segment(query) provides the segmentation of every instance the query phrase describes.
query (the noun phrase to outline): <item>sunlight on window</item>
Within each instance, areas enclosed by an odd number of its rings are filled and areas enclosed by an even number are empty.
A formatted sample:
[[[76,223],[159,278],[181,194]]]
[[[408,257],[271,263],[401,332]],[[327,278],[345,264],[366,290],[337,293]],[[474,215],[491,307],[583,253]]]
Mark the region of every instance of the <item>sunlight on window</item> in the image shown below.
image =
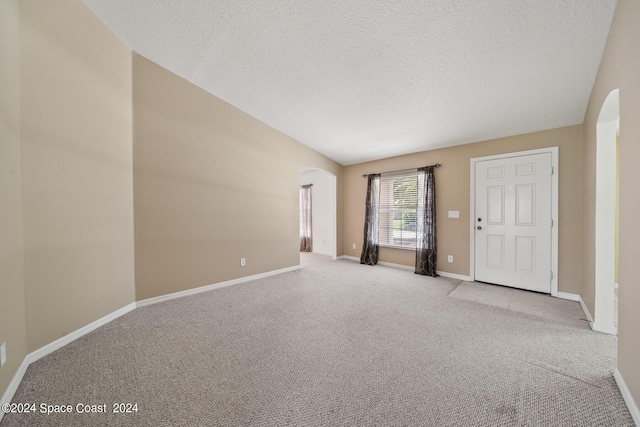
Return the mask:
[[[417,172],[397,174],[382,174],[380,180],[379,223],[378,228],[380,245],[412,248],[416,248],[416,221],[418,217],[418,206],[417,199],[419,192],[417,176]]]

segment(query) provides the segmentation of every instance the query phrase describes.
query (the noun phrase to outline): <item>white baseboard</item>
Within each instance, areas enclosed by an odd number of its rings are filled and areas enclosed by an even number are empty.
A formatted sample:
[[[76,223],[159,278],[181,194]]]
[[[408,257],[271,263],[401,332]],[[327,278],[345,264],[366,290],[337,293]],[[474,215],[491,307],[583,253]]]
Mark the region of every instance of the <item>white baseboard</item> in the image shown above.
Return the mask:
[[[394,263],[386,262],[382,261],[378,261],[378,264],[382,266],[399,269],[410,271],[414,271],[415,270],[414,266],[410,266]]]
[[[45,356],[50,354],[70,343],[136,308],[136,303],[131,303],[126,306],[115,311],[53,342],[31,353],[26,355],[3,395],[0,403],[10,403],[20,384],[29,365]],[[0,422],[5,414],[0,410]]]
[[[286,268],[192,289],[135,302],[113,312],[27,355],[19,367],[1,398],[0,404],[11,402],[30,364],[76,340],[81,337],[127,313],[138,307],[142,307],[153,304],[203,292],[250,281],[300,269],[301,265]],[[640,426],[640,411],[620,373],[616,367],[614,374],[615,380],[636,425]],[[566,299],[579,301],[587,319],[595,331],[593,320],[585,303],[580,295],[559,292],[557,296]],[[438,272],[440,276],[470,281],[471,277],[445,272]],[[408,270],[413,270],[413,267],[385,262],[379,262],[380,265]],[[345,259],[359,262],[359,258],[342,254],[337,259]],[[5,414],[0,410],[0,423]]]
[[[359,262],[360,260],[361,259],[353,256],[346,255],[342,255],[338,257],[338,260],[350,260]]]
[[[583,296],[579,296],[579,300],[578,300],[584,313],[586,318],[590,325],[591,327],[593,323],[593,319],[589,311],[587,306],[582,297]]]
[[[302,267],[300,265],[258,274],[210,285],[131,303],[47,345],[27,355],[14,375],[9,385],[3,394],[0,404],[11,402],[30,364],[42,358],[100,327],[125,314],[137,308],[173,299],[250,281],[292,271],[298,270]],[[5,414],[0,410],[0,422]]]
[[[608,325],[601,325],[596,321],[591,324],[591,326],[592,330],[598,332],[607,334],[612,335],[617,335],[617,330],[614,326]]]
[[[465,281],[473,281],[471,277],[467,275],[463,275],[459,274],[446,272],[442,271],[435,271],[439,276]],[[413,271],[415,267],[393,263],[386,262],[382,261],[378,261],[379,265]],[[563,292],[558,292],[556,297],[569,300],[576,301],[580,301],[580,296],[576,294],[567,293]],[[361,260],[359,258],[352,256],[342,255],[337,258],[340,260],[350,260],[359,262]],[[583,310],[587,307],[583,306]]]
[[[299,265],[281,269],[244,277],[227,281],[190,289],[169,294],[142,300],[136,302],[136,307],[142,307],[192,295],[242,283],[292,271],[293,271],[303,268]]]
[[[409,270],[413,271],[415,267],[400,264],[387,262],[383,261],[378,261],[377,264],[383,266],[392,268],[396,268],[405,270]],[[343,255],[337,258],[342,259],[351,260],[353,261],[360,262],[360,258],[355,257],[353,256]]]
[[[582,297],[583,296],[579,296],[579,302],[587,320],[588,320],[590,326],[593,331],[599,332],[611,335],[617,335],[617,330],[614,328],[606,326],[603,326],[594,321]]]
[[[579,297],[579,301],[586,318],[588,321],[592,330],[594,331],[611,335],[617,335],[617,331],[616,328],[601,325],[594,321],[584,301],[580,295]]]
[[[613,375],[616,382],[626,404],[636,425],[640,427],[640,410],[625,382],[621,374],[617,368],[616,368]]]
[[[382,261],[378,261],[378,265],[410,271],[414,271],[415,270],[414,266],[410,266]],[[471,281],[470,276],[461,275],[453,273],[438,271],[435,272],[440,276],[460,280],[467,281]],[[361,259],[353,256],[342,255],[337,258],[340,260],[350,260],[359,262]]]
[[[28,361],[26,356],[25,358],[14,375],[12,379],[4,393],[0,401],[0,405],[6,403],[10,403],[12,400],[24,376],[29,365]],[[4,415],[4,411],[0,410],[0,423]]]
[[[583,296],[579,296],[579,302],[584,313],[587,319],[590,323],[593,323],[593,317],[592,317],[588,308],[582,297]]]
[[[574,301],[579,302],[581,297],[577,294],[562,292],[558,292],[555,296],[558,298]]]
[[[465,281],[473,281],[471,277],[467,275],[463,275],[452,273],[440,271],[436,271],[437,274],[443,277],[444,277]]]
[[[55,351],[74,341],[98,328],[135,309],[136,307],[136,303],[131,303],[126,306],[111,313],[75,331],[70,333],[63,337],[29,354],[24,359],[30,364]]]

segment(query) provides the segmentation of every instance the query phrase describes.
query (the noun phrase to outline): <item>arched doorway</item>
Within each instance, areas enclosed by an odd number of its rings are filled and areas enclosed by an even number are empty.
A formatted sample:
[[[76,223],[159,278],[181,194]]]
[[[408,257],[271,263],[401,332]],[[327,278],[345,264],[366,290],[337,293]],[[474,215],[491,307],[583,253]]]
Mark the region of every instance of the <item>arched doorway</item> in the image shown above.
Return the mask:
[[[337,181],[336,176],[329,172],[322,169],[314,168],[306,168],[299,171],[299,181],[300,185],[313,184],[312,189],[312,220],[313,252],[316,253],[331,256],[333,260],[337,259]]]
[[[595,313],[592,328],[598,331],[611,334],[617,334],[616,315],[617,310],[616,285],[616,268],[617,248],[616,235],[617,213],[617,146],[619,123],[619,90],[615,89],[609,93],[602,106],[597,123],[596,162],[596,195],[595,240]]]

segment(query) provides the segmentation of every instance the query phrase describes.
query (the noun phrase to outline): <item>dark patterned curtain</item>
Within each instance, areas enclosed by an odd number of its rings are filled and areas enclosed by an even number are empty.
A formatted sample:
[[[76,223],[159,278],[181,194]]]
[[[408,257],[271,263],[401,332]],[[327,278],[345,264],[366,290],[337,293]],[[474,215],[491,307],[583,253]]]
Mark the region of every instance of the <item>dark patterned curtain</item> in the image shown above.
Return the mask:
[[[415,273],[437,277],[436,271],[437,257],[436,213],[435,167],[429,166],[417,170],[418,180],[417,237],[416,248],[416,252]]]
[[[366,206],[364,232],[364,242],[360,259],[360,264],[373,265],[377,264],[379,251],[378,240],[378,210],[380,187],[380,174],[369,174],[366,201]]]
[[[300,186],[300,252],[312,252],[312,215],[311,192],[312,184]]]

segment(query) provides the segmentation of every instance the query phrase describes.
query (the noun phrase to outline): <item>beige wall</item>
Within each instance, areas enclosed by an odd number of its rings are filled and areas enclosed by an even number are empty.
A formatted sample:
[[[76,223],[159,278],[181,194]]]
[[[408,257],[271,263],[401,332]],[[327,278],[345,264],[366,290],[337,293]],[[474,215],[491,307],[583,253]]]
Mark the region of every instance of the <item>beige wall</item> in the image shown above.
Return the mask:
[[[52,2],[20,2],[20,78],[24,239],[24,265],[26,289],[28,347],[31,352],[134,301],[131,69],[131,52],[81,1],[64,0]]]
[[[133,61],[134,163],[136,296],[139,300],[242,277],[299,265],[299,201],[298,177],[301,169],[315,166],[337,175],[338,190],[342,187],[342,166],[324,157],[141,56],[135,55]],[[338,204],[338,236],[341,236],[341,205]],[[240,257],[246,258],[246,267],[240,267]]]
[[[640,1],[620,0],[585,119],[583,152],[583,126],[574,126],[342,167],[141,57],[135,56],[80,1],[26,2],[3,0],[0,4],[0,227],[0,343],[7,341],[8,363],[0,369],[0,393],[4,392],[24,355],[133,301],[298,264],[298,172],[307,167],[319,167],[338,176],[338,254],[359,256],[362,243],[365,180],[360,175],[441,162],[445,166],[437,171],[440,270],[465,275],[469,273],[469,158],[552,146],[560,146],[560,291],[582,294],[593,314],[594,300],[595,123],[603,101],[610,91],[620,87],[620,247],[619,368],[636,402],[640,402],[640,294],[638,252],[640,198],[636,197],[640,157],[640,59],[635,41],[640,39]],[[382,248],[380,260],[412,265],[413,253]],[[460,220],[446,218],[447,210],[460,210]],[[453,265],[441,261],[448,253],[456,257]],[[136,261],[134,286],[134,188]],[[240,270],[238,258],[247,257],[247,266]]]
[[[579,294],[581,288],[582,260],[581,248],[582,234],[582,125],[574,126],[441,149],[349,166],[345,168],[344,201],[345,235],[344,254],[359,257],[363,241],[364,209],[366,190],[366,179],[362,177],[363,173],[382,172],[439,163],[444,165],[436,171],[436,179],[438,231],[438,270],[463,275],[469,275],[470,257],[469,205],[470,197],[470,158],[555,146],[559,146],[559,291]],[[380,248],[380,261],[414,266],[414,252],[398,249]],[[450,210],[460,210],[460,219],[448,219],[446,213]],[[447,263],[447,255],[454,255],[454,263]],[[357,249],[352,249],[353,242],[357,244]]]
[[[640,287],[640,264],[638,260],[640,233],[638,214],[640,210],[640,198],[637,193],[640,180],[640,119],[640,59],[637,43],[640,38],[640,3],[636,0],[619,0],[603,57],[590,100],[584,122],[585,144],[584,162],[585,190],[583,281],[582,294],[590,311],[594,315],[595,301],[595,190],[596,122],[606,96],[617,87],[620,91],[620,144],[619,177],[620,183],[619,246],[618,368],[633,396],[636,405],[640,405]]]
[[[0,5],[0,119],[0,284],[0,344],[6,341],[7,351],[7,362],[0,370],[0,395],[1,397],[27,353],[25,317],[25,294],[23,272],[23,241],[21,175],[20,124],[19,43],[18,0],[1,0]]]

